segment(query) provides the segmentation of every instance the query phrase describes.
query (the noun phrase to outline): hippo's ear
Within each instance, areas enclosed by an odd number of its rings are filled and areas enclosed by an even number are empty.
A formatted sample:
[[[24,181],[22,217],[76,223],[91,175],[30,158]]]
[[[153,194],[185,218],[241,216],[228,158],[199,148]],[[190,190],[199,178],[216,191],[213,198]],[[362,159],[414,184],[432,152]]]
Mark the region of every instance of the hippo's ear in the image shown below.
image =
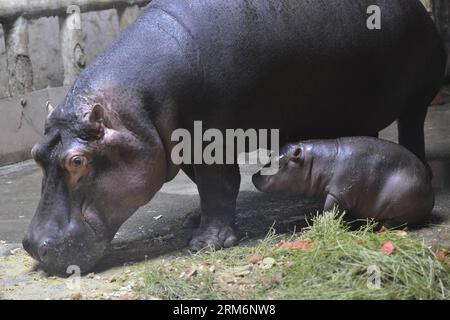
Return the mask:
[[[303,155],[302,149],[299,147],[298,147],[293,150],[292,154],[289,155],[289,160],[296,163],[302,163]]]
[[[95,104],[90,113],[89,117],[89,121],[92,123],[99,123],[103,124],[104,120],[104,111],[103,107],[99,104]]]
[[[94,105],[94,106],[90,111],[84,114],[84,119],[88,122],[89,128],[89,134],[94,137],[98,139],[99,139],[103,136],[105,127],[104,124],[104,108],[98,103]]]

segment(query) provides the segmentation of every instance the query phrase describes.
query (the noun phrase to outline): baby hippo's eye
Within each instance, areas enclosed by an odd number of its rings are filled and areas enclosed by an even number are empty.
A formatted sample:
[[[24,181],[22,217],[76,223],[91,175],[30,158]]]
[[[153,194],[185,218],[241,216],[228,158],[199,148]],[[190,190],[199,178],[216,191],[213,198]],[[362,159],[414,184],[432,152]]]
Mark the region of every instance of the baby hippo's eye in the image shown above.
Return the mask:
[[[87,158],[85,156],[77,155],[72,157],[71,157],[69,161],[69,166],[72,168],[81,168],[87,166],[88,162]]]

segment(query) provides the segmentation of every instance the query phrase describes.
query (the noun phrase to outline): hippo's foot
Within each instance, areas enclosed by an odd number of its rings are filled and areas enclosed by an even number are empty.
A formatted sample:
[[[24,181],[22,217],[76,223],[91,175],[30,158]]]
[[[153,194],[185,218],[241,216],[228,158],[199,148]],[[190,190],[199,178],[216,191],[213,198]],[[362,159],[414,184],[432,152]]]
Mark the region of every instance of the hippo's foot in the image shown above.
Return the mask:
[[[203,249],[210,250],[214,250],[231,247],[237,244],[239,240],[236,232],[234,228],[228,224],[221,222],[217,221],[213,221],[200,226],[195,232],[189,244],[189,249],[194,252],[199,251]]]

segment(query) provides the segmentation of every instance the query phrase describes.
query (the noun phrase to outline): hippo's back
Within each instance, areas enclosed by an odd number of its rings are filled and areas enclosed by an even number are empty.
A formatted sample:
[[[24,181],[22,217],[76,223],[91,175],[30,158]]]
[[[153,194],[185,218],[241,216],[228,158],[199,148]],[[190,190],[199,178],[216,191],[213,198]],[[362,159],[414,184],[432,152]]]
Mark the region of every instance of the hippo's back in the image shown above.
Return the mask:
[[[370,170],[366,174],[374,173],[378,171],[389,173],[389,171],[396,171],[402,169],[406,169],[411,170],[411,173],[417,175],[425,181],[429,181],[427,169],[419,158],[406,148],[396,143],[382,139],[370,137],[345,137],[336,139],[338,146],[338,161],[344,165],[349,165],[350,163],[361,164],[361,171]]]
[[[195,114],[209,113],[205,109],[222,108],[228,111],[219,114],[222,121],[231,113],[229,126],[284,128],[296,133],[296,138],[313,138],[317,137],[371,134],[387,126],[409,107],[408,103],[421,100],[425,108],[432,99],[442,81],[445,59],[440,39],[425,9],[418,0],[231,0],[227,1],[183,0],[157,0],[150,3],[149,10],[159,10],[169,15],[189,33],[197,51],[194,61],[202,84]],[[367,26],[367,8],[372,5],[380,6],[381,13],[381,30],[369,30]],[[235,117],[233,110],[239,111],[241,117]],[[191,114],[193,109],[185,109]]]

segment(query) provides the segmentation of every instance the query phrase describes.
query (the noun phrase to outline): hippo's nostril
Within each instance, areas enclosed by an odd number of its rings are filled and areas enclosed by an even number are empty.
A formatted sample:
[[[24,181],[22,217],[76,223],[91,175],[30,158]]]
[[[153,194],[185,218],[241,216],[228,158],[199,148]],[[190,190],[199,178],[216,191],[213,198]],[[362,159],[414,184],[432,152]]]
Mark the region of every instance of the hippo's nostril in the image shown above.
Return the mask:
[[[43,241],[38,250],[39,257],[42,259],[47,255],[48,251],[48,245],[47,241]]]

